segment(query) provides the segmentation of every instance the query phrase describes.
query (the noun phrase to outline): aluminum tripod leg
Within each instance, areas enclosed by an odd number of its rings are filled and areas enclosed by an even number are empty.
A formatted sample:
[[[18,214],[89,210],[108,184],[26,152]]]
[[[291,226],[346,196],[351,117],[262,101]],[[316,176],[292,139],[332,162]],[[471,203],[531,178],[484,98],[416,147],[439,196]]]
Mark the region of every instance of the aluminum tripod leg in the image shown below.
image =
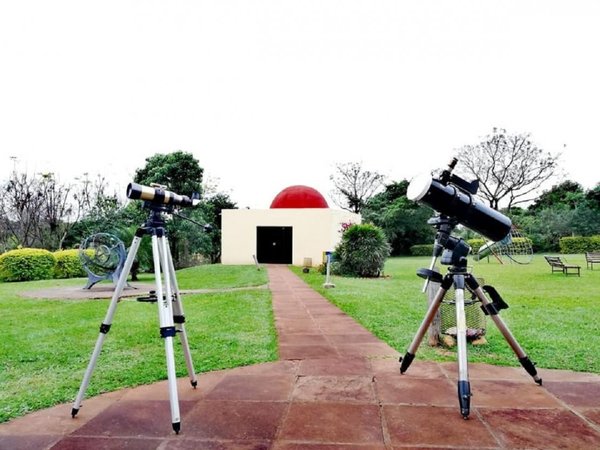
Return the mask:
[[[418,330],[406,352],[404,357],[400,357],[401,366],[399,371],[402,373],[406,372],[413,360],[421,342],[435,316],[448,289],[449,288],[442,283],[442,285],[439,289],[430,305],[428,310]]]
[[[494,307],[493,303],[489,301],[482,289],[474,279],[471,279],[467,281],[477,297],[481,302],[484,308],[488,313],[503,336],[518,358],[521,364],[538,385],[542,385],[542,380],[537,373],[535,366],[531,361],[514,337],[508,328],[498,314],[497,308]]]
[[[197,379],[194,368],[184,323],[185,319],[182,302],[170,250],[167,239],[166,237],[167,243],[166,247],[167,253],[168,273],[172,282],[173,292],[172,302],[174,322],[176,329],[179,335],[183,350],[191,385],[196,389],[197,383]]]
[[[91,357],[86,370],[77,396],[71,412],[72,417],[75,417],[79,410],[97,361],[97,359],[101,351],[106,335],[110,329],[118,301],[126,284],[128,275],[130,271],[140,244],[142,237],[136,234],[133,240],[119,279],[111,300],[107,313],[100,327],[100,332],[98,337]]]
[[[164,237],[164,229],[158,229],[156,233],[152,235],[152,244],[156,285],[156,292],[161,336],[164,340],[168,381],[169,398],[170,402],[172,423],[173,430],[178,434],[180,430],[180,414],[178,398],[173,345],[173,338],[176,333],[173,317],[172,298],[172,292],[167,259],[166,241]],[[163,294],[161,270],[164,274],[165,288],[166,292]]]
[[[459,402],[461,413],[464,419],[468,418],[470,411],[470,396],[471,398],[470,384],[468,376],[467,344],[466,335],[467,330],[464,303],[464,297],[465,277],[461,274],[454,275],[455,293],[456,327],[456,332],[458,364],[458,380],[457,385]]]

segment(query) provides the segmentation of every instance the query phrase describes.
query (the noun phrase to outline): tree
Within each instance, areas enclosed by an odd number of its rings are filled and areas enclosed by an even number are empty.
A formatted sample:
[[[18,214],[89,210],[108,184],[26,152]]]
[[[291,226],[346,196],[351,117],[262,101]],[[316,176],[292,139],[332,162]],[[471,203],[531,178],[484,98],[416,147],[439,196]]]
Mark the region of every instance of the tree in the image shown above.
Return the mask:
[[[559,238],[566,236],[590,236],[600,233],[600,212],[594,190],[585,191],[579,183],[567,180],[543,192],[534,203],[526,209],[512,208],[510,213],[513,224],[524,230],[533,241],[534,251],[559,251]]]
[[[554,156],[536,146],[530,139],[530,134],[509,134],[503,129],[494,128],[492,133],[479,143],[475,145],[466,145],[457,150],[457,156],[468,176],[476,177],[480,182],[479,194],[486,198],[492,208],[497,209],[502,201],[507,208],[532,200],[535,196],[536,191],[555,175],[559,155]]]
[[[335,173],[329,177],[333,184],[335,189],[332,194],[334,202],[343,209],[356,213],[360,213],[365,204],[382,186],[385,178],[384,175],[366,170],[362,167],[362,163],[353,162],[336,164]]]
[[[150,157],[146,158],[146,165],[141,169],[136,170],[134,181],[141,184],[148,185],[155,183],[167,186],[167,189],[181,195],[190,195],[197,192],[201,194],[202,187],[203,169],[191,153],[180,151],[176,151],[168,154],[156,154]]]
[[[371,222],[383,229],[391,246],[392,255],[408,254],[412,245],[424,243],[433,241],[434,231],[432,227],[427,224],[427,219],[431,216],[432,212],[430,208],[422,206],[415,202],[408,200],[406,194],[409,183],[406,179],[386,185],[384,191],[373,196],[366,204],[362,211],[363,219],[367,222]]]
[[[199,207],[185,213],[196,222],[196,224],[182,223],[182,226],[189,230],[188,239],[189,250],[196,253],[200,253],[209,258],[211,263],[216,263],[220,262],[221,254],[221,230],[222,226],[221,213],[222,209],[235,209],[237,206],[230,198],[228,194],[222,193],[217,193],[202,201]],[[207,230],[203,231],[198,229],[198,223],[204,223],[210,226],[210,231]]]
[[[104,195],[105,179],[99,176],[94,184],[86,178],[82,183],[61,183],[54,173],[45,173],[34,176],[13,171],[8,181],[3,185],[0,195],[0,213],[2,229],[0,233],[3,248],[28,247],[34,246],[50,250],[61,249],[65,244],[73,245],[81,240],[79,221],[83,219],[89,220],[90,215],[100,208],[104,210],[108,209],[109,205],[118,206],[117,198]],[[106,221],[114,226],[114,221]]]
[[[586,199],[591,208],[596,209],[600,211],[600,183],[599,183],[593,188],[586,192]]]
[[[9,179],[2,187],[0,194],[0,211],[4,221],[9,239],[13,241],[13,247],[21,246],[26,247],[31,247],[37,243],[39,226],[40,226],[42,207],[44,200],[39,181],[26,173],[19,174],[14,170]]]
[[[61,184],[53,173],[46,173],[41,175],[42,178],[39,184],[42,195],[42,220],[39,225],[39,238],[41,246],[53,250],[62,248],[63,242],[72,225],[79,219],[79,209],[72,206],[71,199],[71,186],[65,184]]]
[[[72,192],[75,214],[78,218],[69,229],[63,245],[69,247],[74,247],[93,234],[103,232],[119,235],[121,230],[142,222],[144,218],[140,217],[140,212],[138,208],[132,205],[125,207],[116,194],[108,194],[107,189],[108,184],[104,176],[98,175],[92,179],[85,172],[82,177],[76,178],[76,182],[73,186]],[[126,246],[131,240],[124,240]]]
[[[562,206],[573,209],[585,199],[585,195],[583,187],[577,182],[567,180],[559,184],[552,186],[552,188],[542,193],[529,208],[531,211],[537,211],[556,206]]]
[[[144,185],[155,183],[166,186],[168,190],[181,195],[201,194],[202,188],[203,169],[191,153],[176,151],[168,154],[156,154],[146,159],[146,164],[143,168],[136,170],[134,181]],[[179,268],[183,264],[188,265],[187,259],[194,247],[202,246],[205,238],[191,235],[199,230],[190,224],[180,221],[168,221],[166,226],[169,236],[169,242],[175,266]]]

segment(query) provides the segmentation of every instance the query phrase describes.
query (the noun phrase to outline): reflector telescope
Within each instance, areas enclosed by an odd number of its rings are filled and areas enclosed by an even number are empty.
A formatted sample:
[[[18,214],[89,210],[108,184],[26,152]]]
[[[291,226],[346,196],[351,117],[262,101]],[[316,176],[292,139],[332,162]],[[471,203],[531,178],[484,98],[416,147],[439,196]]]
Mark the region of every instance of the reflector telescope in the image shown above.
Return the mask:
[[[477,190],[477,182],[468,183],[450,172],[455,164],[455,160],[450,165],[450,171],[445,170],[439,180],[428,175],[422,175],[415,178],[411,181],[407,190],[407,196],[409,200],[424,203],[431,207],[440,214],[455,219],[461,224],[494,241],[500,241],[508,236],[511,230],[512,223],[510,219],[482,202],[475,194]]]

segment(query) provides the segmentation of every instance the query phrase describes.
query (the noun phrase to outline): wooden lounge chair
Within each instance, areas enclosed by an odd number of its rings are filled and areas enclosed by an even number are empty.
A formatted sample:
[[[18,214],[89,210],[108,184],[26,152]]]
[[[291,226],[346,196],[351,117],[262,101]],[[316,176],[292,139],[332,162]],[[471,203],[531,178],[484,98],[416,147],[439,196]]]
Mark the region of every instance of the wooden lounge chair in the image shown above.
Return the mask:
[[[575,275],[580,276],[580,271],[581,267],[577,265],[566,264],[562,261],[560,257],[554,256],[543,256],[551,267],[552,273],[557,272],[561,272],[565,275]]]
[[[590,267],[593,271],[593,264],[600,264],[600,252],[586,252],[585,255],[587,267],[589,269]]]

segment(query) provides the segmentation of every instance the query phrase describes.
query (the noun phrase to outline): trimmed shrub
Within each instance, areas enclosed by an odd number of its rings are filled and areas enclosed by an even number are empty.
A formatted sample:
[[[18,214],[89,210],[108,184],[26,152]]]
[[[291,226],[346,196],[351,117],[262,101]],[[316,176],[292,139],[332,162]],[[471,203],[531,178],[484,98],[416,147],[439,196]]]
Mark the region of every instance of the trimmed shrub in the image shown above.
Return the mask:
[[[54,255],[56,262],[54,269],[54,278],[64,278],[85,277],[86,273],[79,257],[79,250],[74,249],[72,250],[65,250],[54,252]]]
[[[13,250],[0,255],[0,280],[5,281],[24,281],[45,279],[49,279],[53,278],[53,272],[55,264],[55,257],[51,252],[41,249],[26,248]]]
[[[338,261],[332,261],[330,265],[330,274],[340,274],[340,266]],[[316,268],[317,272],[325,276],[327,271],[327,267],[326,263],[322,263]]]
[[[564,254],[575,254],[589,252],[595,252],[600,251],[600,235],[584,237],[582,236],[568,237],[561,237],[559,240],[560,252]]]
[[[416,256],[431,256],[433,253],[433,244],[418,244],[410,247],[411,255]],[[483,239],[479,238],[467,239],[466,242],[472,249],[472,254],[477,254],[478,250],[487,242]]]
[[[472,250],[472,254],[477,254],[480,248],[487,242],[483,239],[479,238],[472,238],[474,239],[469,239],[465,242],[470,246]]]
[[[345,275],[363,277],[377,277],[382,274],[385,262],[390,253],[390,247],[387,241],[385,234],[382,229],[374,225],[368,224],[354,224],[347,228],[343,234],[340,244],[336,247],[335,252],[336,259],[339,264],[339,273]]]
[[[410,249],[411,255],[416,256],[431,256],[433,253],[433,244],[417,244],[419,245],[414,245],[410,247]]]

